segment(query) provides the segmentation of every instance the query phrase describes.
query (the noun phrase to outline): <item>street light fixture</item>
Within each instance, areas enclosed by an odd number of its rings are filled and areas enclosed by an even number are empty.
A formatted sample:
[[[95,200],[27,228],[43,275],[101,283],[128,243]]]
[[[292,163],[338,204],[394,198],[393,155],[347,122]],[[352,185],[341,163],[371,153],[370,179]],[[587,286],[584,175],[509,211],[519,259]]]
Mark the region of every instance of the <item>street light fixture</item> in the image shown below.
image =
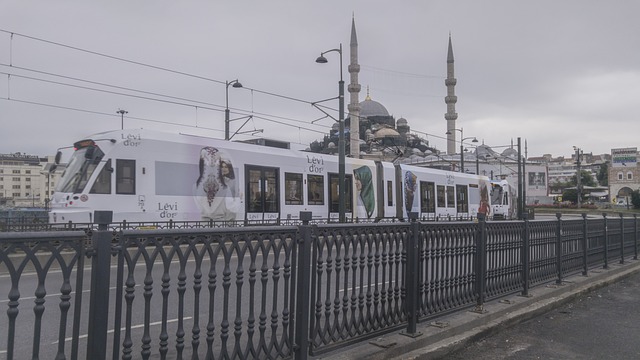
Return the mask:
[[[339,139],[338,143],[339,153],[339,177],[338,181],[339,213],[339,222],[341,223],[345,222],[346,205],[345,204],[345,145],[344,132],[344,91],[342,51],[342,44],[340,44],[339,48],[328,50],[324,52],[316,59],[316,63],[326,63],[329,61],[323,56],[327,53],[332,52],[338,52],[340,56],[340,69],[339,92],[339,116],[338,120],[339,124]]]
[[[464,141],[469,139],[473,139],[472,142],[477,144],[478,140],[474,137],[470,137],[464,138],[463,135],[463,128],[459,129],[455,128],[450,130],[449,130],[444,134],[449,135],[451,134],[451,130],[460,131],[461,135],[460,146],[460,151],[461,161],[460,172],[464,173],[464,148],[463,143]]]
[[[239,79],[236,79],[232,81],[226,81],[226,98],[225,119],[225,140],[229,140],[230,136],[229,137],[230,114],[228,96],[228,89],[230,85],[235,88],[241,88],[244,86],[237,80]]]
[[[128,112],[128,111],[121,109],[119,109],[116,113],[121,115],[121,129],[122,131],[124,127],[123,124],[123,120],[124,114],[127,114]]]

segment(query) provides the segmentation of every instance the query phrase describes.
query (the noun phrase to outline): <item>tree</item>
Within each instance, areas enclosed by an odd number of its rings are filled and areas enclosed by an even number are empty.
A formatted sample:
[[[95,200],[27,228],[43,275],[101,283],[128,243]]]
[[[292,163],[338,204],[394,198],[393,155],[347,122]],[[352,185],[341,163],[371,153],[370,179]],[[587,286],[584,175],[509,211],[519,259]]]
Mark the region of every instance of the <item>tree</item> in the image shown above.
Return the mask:
[[[580,171],[581,179],[581,186],[589,186],[593,187],[597,186],[597,184],[590,172],[584,171],[586,170],[582,170]],[[568,183],[571,186],[576,186],[577,184],[577,178],[575,174]]]
[[[636,209],[640,209],[640,191],[638,190],[633,190],[631,194],[631,202],[635,210]]]
[[[565,189],[562,194],[562,200],[565,201],[569,201],[573,203],[577,203],[577,198],[578,198],[576,189]]]
[[[601,165],[599,171],[597,175],[597,179],[601,187],[602,186],[608,186],[608,163],[603,163],[605,164]]]

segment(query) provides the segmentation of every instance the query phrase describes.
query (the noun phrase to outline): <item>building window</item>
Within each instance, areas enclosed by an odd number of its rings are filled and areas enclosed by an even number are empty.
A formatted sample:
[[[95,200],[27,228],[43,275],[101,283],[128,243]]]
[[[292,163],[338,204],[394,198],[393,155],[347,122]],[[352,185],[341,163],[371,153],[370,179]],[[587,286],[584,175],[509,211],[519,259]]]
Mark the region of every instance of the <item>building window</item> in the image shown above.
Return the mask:
[[[12,180],[15,181],[20,181],[20,178],[18,177],[13,177]]]
[[[15,197],[20,197],[20,193],[13,193],[12,196]]]
[[[20,189],[21,188],[20,185],[14,185],[13,184],[12,189]]]
[[[623,173],[621,172],[620,171],[617,175],[618,180],[621,180],[619,181],[623,180]]]
[[[19,169],[17,170],[12,170],[12,173],[15,174],[20,174],[20,170]]]
[[[24,179],[26,180],[25,181],[29,182],[32,180],[30,179],[32,178],[28,177]]]
[[[26,175],[27,174],[31,174],[31,170],[25,170]]]
[[[26,189],[30,189],[32,187],[30,185],[26,185],[25,187]]]
[[[627,180],[632,180],[633,178],[633,174],[632,172],[628,172],[627,175]]]

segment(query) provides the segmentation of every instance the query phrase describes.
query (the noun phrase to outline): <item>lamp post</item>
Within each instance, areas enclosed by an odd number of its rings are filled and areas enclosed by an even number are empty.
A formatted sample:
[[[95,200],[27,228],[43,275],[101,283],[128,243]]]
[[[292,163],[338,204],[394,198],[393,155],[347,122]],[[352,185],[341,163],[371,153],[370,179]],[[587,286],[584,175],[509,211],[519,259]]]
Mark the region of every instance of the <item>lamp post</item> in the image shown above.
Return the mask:
[[[345,150],[344,127],[344,85],[343,76],[342,53],[342,44],[340,44],[339,48],[328,50],[324,52],[316,59],[316,63],[326,63],[329,61],[323,56],[327,53],[332,52],[338,52],[340,56],[340,69],[339,92],[339,116],[338,120],[339,124],[339,139],[338,143],[339,153],[339,173],[338,186],[339,208],[339,222],[341,223],[345,222],[346,205],[345,204]]]
[[[123,120],[124,114],[127,114],[128,112],[128,111],[121,109],[119,109],[116,113],[121,115],[121,130],[123,130]]]
[[[464,141],[469,139],[473,139],[472,142],[477,144],[478,140],[474,137],[470,137],[464,138],[463,135],[463,128],[459,129],[455,128],[450,130],[445,133],[446,135],[450,135],[451,134],[451,130],[460,131],[461,135],[460,146],[460,151],[461,161],[460,172],[464,173],[464,148],[463,143]]]
[[[229,130],[230,124],[230,114],[228,96],[228,89],[230,85],[235,88],[241,88],[244,86],[237,80],[239,79],[236,79],[232,81],[227,81],[225,82],[226,86],[226,93],[225,91],[226,97],[225,118],[225,140],[229,140],[230,136],[229,137],[230,128]]]

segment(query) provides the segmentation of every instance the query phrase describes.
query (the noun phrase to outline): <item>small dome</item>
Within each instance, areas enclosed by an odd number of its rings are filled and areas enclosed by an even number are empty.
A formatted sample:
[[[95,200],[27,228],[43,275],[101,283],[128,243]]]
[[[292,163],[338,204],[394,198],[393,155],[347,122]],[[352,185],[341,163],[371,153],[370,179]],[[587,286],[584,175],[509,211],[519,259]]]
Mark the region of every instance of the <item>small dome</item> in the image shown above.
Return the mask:
[[[516,149],[512,148],[506,148],[502,153],[503,156],[507,157],[511,157],[517,159],[518,157],[518,152]]]
[[[397,137],[400,135],[399,134],[396,130],[389,128],[383,128],[375,132],[375,138],[378,139],[386,137]]]
[[[407,120],[405,118],[401,118],[396,121],[396,126],[399,127],[407,126],[408,124]]]

